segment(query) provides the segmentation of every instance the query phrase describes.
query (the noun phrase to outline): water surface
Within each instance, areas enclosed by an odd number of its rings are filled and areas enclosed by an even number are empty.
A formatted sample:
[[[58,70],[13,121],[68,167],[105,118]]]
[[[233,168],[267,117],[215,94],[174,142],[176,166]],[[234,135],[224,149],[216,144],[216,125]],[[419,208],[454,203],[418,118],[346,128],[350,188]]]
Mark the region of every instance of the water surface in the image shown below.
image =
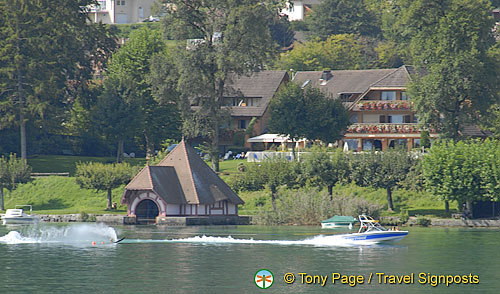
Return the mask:
[[[206,227],[117,226],[113,227],[96,224],[42,224],[35,226],[0,227],[0,279],[2,286],[0,293],[287,293],[497,293],[500,286],[500,266],[497,260],[500,229],[442,228],[411,228],[408,236],[398,243],[378,245],[359,245],[347,244],[331,238],[334,231],[311,227],[216,226]],[[432,275],[479,275],[479,284],[441,285],[435,287],[418,284],[418,273],[428,273]],[[379,284],[375,273],[383,273],[393,275],[414,274],[414,284]],[[274,273],[274,285],[270,288],[262,290],[255,286],[254,276],[258,269],[267,269]],[[363,275],[366,283],[354,286],[332,283],[332,272],[350,275]],[[329,276],[325,286],[314,284],[302,284],[299,273]],[[295,284],[286,284],[282,279],[287,272],[296,276]],[[119,244],[110,243],[120,237],[127,237]],[[370,285],[366,282],[371,272],[374,276]]]

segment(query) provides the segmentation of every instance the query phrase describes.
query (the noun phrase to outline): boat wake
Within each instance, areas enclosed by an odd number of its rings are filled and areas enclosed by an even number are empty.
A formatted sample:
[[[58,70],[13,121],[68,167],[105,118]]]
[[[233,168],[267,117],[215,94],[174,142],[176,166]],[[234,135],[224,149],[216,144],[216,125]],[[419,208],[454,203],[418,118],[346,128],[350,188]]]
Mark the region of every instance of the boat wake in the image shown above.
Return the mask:
[[[44,244],[49,243],[78,245],[82,244],[86,245],[93,244],[110,244],[118,239],[114,228],[101,224],[75,224],[67,226],[46,226],[40,225],[27,228],[21,232],[15,231],[11,231],[0,238],[0,243],[9,244],[16,244],[37,243]]]
[[[124,239],[121,243],[193,243],[204,244],[208,245],[213,244],[259,244],[282,245],[307,245],[324,247],[325,246],[342,246],[365,245],[372,245],[377,242],[373,242],[364,240],[358,240],[354,241],[345,239],[340,236],[329,236],[319,235],[311,238],[300,240],[256,240],[252,238],[250,239],[236,239],[230,236],[226,237],[208,236],[202,235],[204,236],[198,236],[187,238],[178,239],[156,240]]]

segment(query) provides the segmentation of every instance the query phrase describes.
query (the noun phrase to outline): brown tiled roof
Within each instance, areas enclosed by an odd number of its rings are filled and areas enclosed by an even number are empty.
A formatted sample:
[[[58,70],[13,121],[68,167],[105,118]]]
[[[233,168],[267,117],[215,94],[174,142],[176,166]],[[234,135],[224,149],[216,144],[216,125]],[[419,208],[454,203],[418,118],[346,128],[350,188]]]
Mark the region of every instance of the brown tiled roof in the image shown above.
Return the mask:
[[[324,71],[302,71],[297,73],[293,80],[297,84],[302,85],[313,86],[324,90],[335,97],[343,93],[355,93],[360,94],[364,93],[372,87],[405,87],[405,86],[409,79],[408,66],[403,66],[398,68],[384,69],[358,70],[333,70],[329,72],[333,75],[324,85],[320,79]]]
[[[405,87],[409,80],[410,80],[409,73],[407,69],[409,67],[405,66],[401,66],[370,86],[374,88],[379,87]]]
[[[162,167],[172,167],[174,168],[184,195],[183,196],[188,204],[212,204],[218,201],[227,200],[234,204],[242,204],[244,203],[230,188],[225,182],[221,180],[218,176],[201,158],[192,147],[183,140],[158,164]]]
[[[165,202],[175,204],[183,204],[187,203],[174,167],[162,166],[150,166],[148,165],[143,168],[125,188],[122,200],[122,203],[126,203],[126,198],[134,191],[150,191],[161,197]]]
[[[463,136],[470,137],[481,138],[485,138],[492,135],[493,134],[489,131],[480,129],[477,125],[467,125],[462,128],[461,133]]]
[[[322,77],[323,71],[303,71],[297,72],[293,80],[296,84],[303,85],[307,82],[307,86],[316,87],[326,91],[335,97],[342,93],[364,93],[369,87],[369,86],[378,81],[390,73],[394,71],[394,69],[374,69],[370,70],[334,70],[330,71],[333,76],[328,80],[326,84],[322,85],[320,79]]]
[[[267,108],[271,99],[276,93],[282,83],[288,80],[288,75],[287,71],[261,71],[253,73],[251,76],[236,76],[232,77],[232,82],[228,83],[228,89],[225,94],[226,97],[248,97],[261,98],[259,106],[231,107],[231,116],[262,116]]]

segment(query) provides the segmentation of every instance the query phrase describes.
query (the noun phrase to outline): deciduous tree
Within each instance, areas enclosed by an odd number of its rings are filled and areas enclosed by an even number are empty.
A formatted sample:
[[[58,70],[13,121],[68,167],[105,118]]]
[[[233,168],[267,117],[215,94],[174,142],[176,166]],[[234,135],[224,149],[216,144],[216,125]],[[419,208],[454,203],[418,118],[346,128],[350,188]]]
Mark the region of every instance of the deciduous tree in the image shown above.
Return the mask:
[[[212,166],[213,170],[218,170],[218,152],[219,132],[221,121],[226,116],[222,114],[223,96],[228,90],[228,82],[231,75],[243,75],[263,69],[265,63],[275,56],[278,47],[271,37],[269,30],[269,25],[274,18],[278,17],[278,6],[280,1],[268,0],[263,1],[253,0],[233,0],[229,1],[211,0],[197,0],[191,1],[177,0],[165,1],[167,9],[167,16],[165,20],[170,35],[179,40],[185,40],[193,37],[199,38],[179,47],[175,55],[178,72],[178,89],[185,101],[183,109],[184,135],[189,138],[203,136],[209,141]],[[194,104],[197,108],[190,108]]]
[[[88,163],[78,163],[76,166],[76,181],[80,186],[81,188],[90,189],[94,189],[97,191],[107,191],[107,208],[108,210],[112,208],[112,189],[116,188],[130,181],[137,171],[136,167],[132,167],[127,163],[104,164],[97,162],[92,162]]]
[[[396,26],[403,28],[401,32],[402,40],[408,40],[407,47],[412,63],[418,68],[409,87],[408,91],[414,102],[421,123],[426,126],[440,131],[442,137],[457,139],[463,136],[461,132],[463,126],[477,121],[490,105],[498,100],[498,94],[500,90],[500,75],[498,62],[488,54],[488,50],[495,43],[492,34],[493,22],[490,10],[490,1],[484,0],[445,0],[441,1],[420,0],[416,1],[401,1],[401,14]]]
[[[93,62],[98,62],[109,51],[105,44],[109,44],[105,27],[88,22],[86,8],[94,0],[71,0],[60,2],[45,0],[34,1],[24,0],[1,0],[0,5],[0,65],[0,124],[0,129],[15,124],[20,127],[21,158],[27,159],[26,122],[49,118],[60,123],[64,117],[64,112],[71,101],[69,93],[73,89],[78,88],[78,84],[84,84],[91,74]]]

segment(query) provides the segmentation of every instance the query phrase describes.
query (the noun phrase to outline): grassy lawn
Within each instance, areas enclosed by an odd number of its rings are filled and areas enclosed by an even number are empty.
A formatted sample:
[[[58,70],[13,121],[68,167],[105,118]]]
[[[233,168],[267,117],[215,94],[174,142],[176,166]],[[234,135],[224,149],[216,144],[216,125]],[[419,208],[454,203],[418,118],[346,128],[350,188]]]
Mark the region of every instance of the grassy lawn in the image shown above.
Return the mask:
[[[76,163],[81,162],[91,162],[114,163],[116,159],[112,157],[95,157],[75,156],[53,155],[36,155],[28,159],[28,163],[33,169],[33,173],[48,173],[52,172],[54,173],[69,172],[70,176],[74,176]],[[145,158],[126,158],[125,161],[132,165],[145,165],[146,161]]]
[[[10,194],[7,192],[4,197],[5,201],[5,208],[13,208],[17,205],[31,204],[35,214],[69,214],[85,212],[88,213],[126,213],[126,206],[121,206],[120,202],[124,186],[117,188],[113,190],[112,198],[118,205],[117,210],[109,211],[105,211],[107,200],[106,192],[97,192],[94,190],[81,189],[76,182],[74,177],[65,177],[52,176],[37,178],[29,183],[19,185],[17,189]]]

